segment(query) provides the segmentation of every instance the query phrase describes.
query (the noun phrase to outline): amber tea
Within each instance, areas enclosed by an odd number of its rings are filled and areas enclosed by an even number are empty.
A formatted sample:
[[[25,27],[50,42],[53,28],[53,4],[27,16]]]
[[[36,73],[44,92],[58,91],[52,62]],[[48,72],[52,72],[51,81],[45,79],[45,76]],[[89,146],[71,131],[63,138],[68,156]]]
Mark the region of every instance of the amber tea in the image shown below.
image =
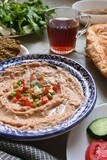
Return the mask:
[[[85,14],[86,15],[81,15],[79,11],[76,10],[71,8],[72,7],[55,7],[57,8],[52,8],[47,11],[45,15],[46,20],[47,24],[47,28],[48,38],[50,46],[50,50],[54,53],[62,55],[66,55],[66,54],[70,53],[75,50],[76,40],[79,35],[81,35],[86,32],[86,30],[90,23],[89,22],[89,16]],[[87,23],[82,30],[79,30],[80,18],[83,17],[87,18]]]
[[[56,53],[56,52],[60,54],[64,54],[68,52],[68,53],[72,51],[73,49],[74,51],[76,41],[76,37],[79,26],[79,22],[78,24],[75,20],[67,18],[58,18],[51,20],[47,27],[48,34],[50,46],[52,51]]]

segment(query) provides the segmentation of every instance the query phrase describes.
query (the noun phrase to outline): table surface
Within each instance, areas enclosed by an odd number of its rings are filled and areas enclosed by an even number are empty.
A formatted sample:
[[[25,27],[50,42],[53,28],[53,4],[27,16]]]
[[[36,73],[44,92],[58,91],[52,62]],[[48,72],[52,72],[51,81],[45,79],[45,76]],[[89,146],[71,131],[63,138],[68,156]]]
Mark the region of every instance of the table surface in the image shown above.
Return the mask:
[[[87,68],[94,78],[97,89],[97,98],[96,105],[100,104],[105,103],[107,102],[107,91],[105,88],[106,84],[107,86],[107,81],[100,73],[87,57],[85,55],[85,45],[86,41],[85,36],[86,35],[81,36],[77,39],[76,48],[76,53],[72,53],[66,56],[73,59],[80,63]],[[54,156],[63,160],[66,160],[66,144],[69,133],[69,132],[56,137],[45,140],[42,140],[33,142],[29,142],[27,143],[32,144],[41,149],[50,153]],[[38,37],[34,34],[22,37],[16,38],[19,39],[24,46],[28,49],[30,53],[38,53],[43,54],[41,53],[48,54],[49,52],[49,45],[47,37],[47,33],[46,30],[42,38],[36,38]],[[43,0],[49,7],[64,6],[72,6],[73,3],[77,1],[75,0]]]

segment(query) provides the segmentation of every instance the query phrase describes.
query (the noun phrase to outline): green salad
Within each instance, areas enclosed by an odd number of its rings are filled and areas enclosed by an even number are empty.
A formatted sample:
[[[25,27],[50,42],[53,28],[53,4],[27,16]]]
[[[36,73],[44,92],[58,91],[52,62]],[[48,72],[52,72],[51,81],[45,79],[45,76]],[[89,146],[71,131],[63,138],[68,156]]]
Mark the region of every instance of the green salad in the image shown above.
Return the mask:
[[[48,6],[43,3],[42,0],[29,0],[22,3],[20,3],[16,1],[7,1],[9,0],[2,2],[0,0],[0,34],[5,36],[18,35],[25,35],[34,32],[39,36],[43,35],[44,28],[46,27],[45,16],[44,17],[46,10],[47,12]]]

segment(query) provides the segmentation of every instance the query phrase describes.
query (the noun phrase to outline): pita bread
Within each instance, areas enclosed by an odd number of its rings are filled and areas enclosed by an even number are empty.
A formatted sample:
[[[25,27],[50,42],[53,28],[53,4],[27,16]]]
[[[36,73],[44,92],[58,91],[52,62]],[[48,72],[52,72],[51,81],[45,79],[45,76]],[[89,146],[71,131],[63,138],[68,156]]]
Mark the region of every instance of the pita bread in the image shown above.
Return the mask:
[[[89,27],[87,31],[86,38],[86,55],[89,56],[95,65],[106,78],[107,78],[107,23],[103,24],[95,24]]]

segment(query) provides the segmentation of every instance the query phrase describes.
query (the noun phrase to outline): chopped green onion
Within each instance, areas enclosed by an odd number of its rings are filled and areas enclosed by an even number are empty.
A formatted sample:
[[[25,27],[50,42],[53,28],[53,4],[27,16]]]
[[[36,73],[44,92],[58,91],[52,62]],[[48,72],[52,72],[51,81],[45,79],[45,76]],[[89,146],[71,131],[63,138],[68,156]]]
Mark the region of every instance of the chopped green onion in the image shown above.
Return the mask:
[[[49,100],[53,99],[53,95],[50,93],[48,93],[47,96]]]

